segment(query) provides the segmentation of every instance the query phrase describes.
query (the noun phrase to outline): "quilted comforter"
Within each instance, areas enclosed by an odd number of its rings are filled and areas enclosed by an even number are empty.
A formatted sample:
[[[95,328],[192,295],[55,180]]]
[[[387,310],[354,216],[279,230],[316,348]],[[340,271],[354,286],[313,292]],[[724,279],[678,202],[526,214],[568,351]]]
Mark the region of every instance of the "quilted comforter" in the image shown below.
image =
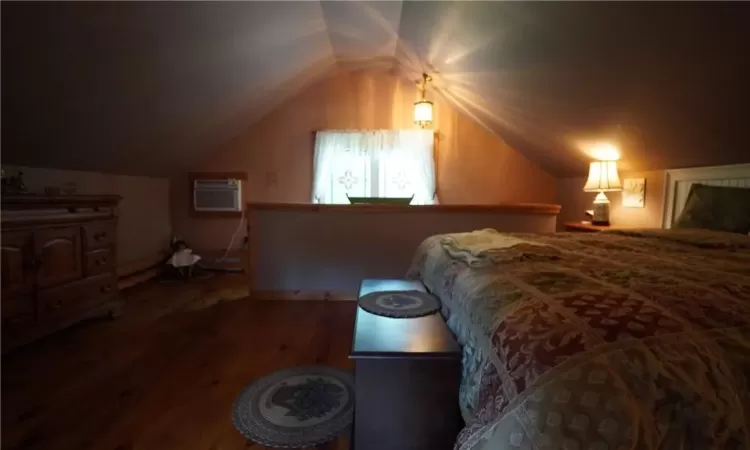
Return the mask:
[[[409,273],[420,281],[443,302],[442,313],[463,349],[460,407],[466,423],[457,440],[456,450],[537,449],[750,449],[750,236],[692,230],[638,230],[600,233],[502,234],[486,230],[469,235],[479,246],[460,246],[469,233],[433,236],[420,245]],[[501,235],[502,245],[486,245]]]

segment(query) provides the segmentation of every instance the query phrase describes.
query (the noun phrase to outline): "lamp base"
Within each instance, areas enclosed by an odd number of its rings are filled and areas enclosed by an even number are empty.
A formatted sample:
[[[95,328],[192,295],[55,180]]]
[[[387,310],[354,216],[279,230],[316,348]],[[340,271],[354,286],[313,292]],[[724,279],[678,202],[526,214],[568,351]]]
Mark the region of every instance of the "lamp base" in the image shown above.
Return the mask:
[[[592,225],[609,225],[610,211],[610,203],[605,194],[600,191],[597,195],[594,201],[593,206],[593,210]]]

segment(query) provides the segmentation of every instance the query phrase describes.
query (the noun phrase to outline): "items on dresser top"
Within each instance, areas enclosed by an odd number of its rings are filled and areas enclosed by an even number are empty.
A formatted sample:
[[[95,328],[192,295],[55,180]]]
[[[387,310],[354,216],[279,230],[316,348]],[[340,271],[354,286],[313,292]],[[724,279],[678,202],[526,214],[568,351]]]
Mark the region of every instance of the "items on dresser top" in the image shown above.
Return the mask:
[[[113,195],[93,195],[53,196],[27,195],[3,195],[2,202],[2,345],[3,352],[70,325],[83,319],[102,314],[118,315],[121,308],[115,272],[116,250],[116,207],[121,198]]]

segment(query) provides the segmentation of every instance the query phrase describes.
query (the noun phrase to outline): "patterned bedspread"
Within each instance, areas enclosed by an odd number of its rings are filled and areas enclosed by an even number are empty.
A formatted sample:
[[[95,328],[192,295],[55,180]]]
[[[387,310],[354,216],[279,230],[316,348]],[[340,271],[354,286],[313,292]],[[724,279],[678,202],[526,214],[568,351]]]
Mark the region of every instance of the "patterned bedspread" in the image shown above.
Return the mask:
[[[434,236],[422,242],[409,273],[443,301],[442,312],[463,348],[463,369],[460,402],[466,424],[455,445],[459,450],[532,449],[750,449],[750,236],[694,230],[642,230],[599,233],[511,234],[521,243],[471,255],[485,258],[487,264],[470,264],[445,250],[455,235]]]

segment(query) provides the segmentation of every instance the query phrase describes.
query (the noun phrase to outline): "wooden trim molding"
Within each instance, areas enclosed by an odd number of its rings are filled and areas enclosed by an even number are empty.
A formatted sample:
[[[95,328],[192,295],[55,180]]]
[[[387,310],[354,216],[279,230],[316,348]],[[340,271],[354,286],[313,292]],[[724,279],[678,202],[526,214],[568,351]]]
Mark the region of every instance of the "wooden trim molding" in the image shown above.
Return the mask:
[[[47,207],[51,209],[57,208],[61,209],[86,207],[84,208],[112,207],[116,207],[122,198],[120,195],[51,195],[29,194],[3,194],[1,200],[3,209],[29,209],[29,205],[33,205],[38,209]]]
[[[30,227],[34,228],[56,226],[61,224],[105,220],[115,218],[118,202],[123,198],[118,195],[58,195],[54,196],[33,194],[3,194],[2,199],[2,216],[0,220],[4,229]]]
[[[227,179],[231,178],[240,180],[247,181],[247,172],[189,172],[188,176],[190,179],[190,185],[192,189],[192,181],[199,179],[204,180]]]
[[[59,209],[54,210],[40,211],[40,213],[34,216],[23,215],[23,211],[10,209],[4,211],[0,220],[4,229],[17,228],[23,228],[39,224],[39,227],[53,227],[61,224],[105,220],[111,219],[115,217],[114,209],[97,211],[74,211]]]
[[[161,266],[170,254],[166,251],[163,252],[157,252],[152,254],[147,257],[134,261],[118,265],[115,271],[119,279],[154,267],[155,266]]]
[[[242,211],[195,211],[191,205],[190,210],[190,218],[209,219],[215,219],[228,218],[239,219],[242,215]],[[192,206],[192,199],[191,204]]]
[[[156,277],[162,272],[164,262],[169,254],[166,253],[155,253],[148,257],[128,264],[117,265],[116,272],[118,279],[118,288],[123,289],[131,287]]]
[[[254,290],[249,292],[251,300],[268,301],[355,301],[357,298],[357,291],[324,291],[302,290]]]
[[[497,212],[528,214],[557,215],[562,206],[553,204],[529,203],[507,203],[480,205],[462,204],[438,205],[380,205],[358,204],[353,205],[341,204],[282,203],[249,202],[247,206],[247,211],[260,210],[330,212],[344,212],[359,213],[406,212],[412,213],[429,212],[475,212],[479,213],[486,212],[496,213]]]
[[[254,232],[256,225],[256,215],[248,213],[245,218],[247,243],[245,261],[246,273],[248,285],[248,290],[250,298],[253,299],[253,289],[256,284],[255,275],[257,266],[252,252],[255,250],[254,243],[252,236],[252,232]]]
[[[160,275],[162,271],[162,267],[161,264],[145,270],[123,277],[118,277],[118,289],[121,290],[126,289],[153,279]]]

